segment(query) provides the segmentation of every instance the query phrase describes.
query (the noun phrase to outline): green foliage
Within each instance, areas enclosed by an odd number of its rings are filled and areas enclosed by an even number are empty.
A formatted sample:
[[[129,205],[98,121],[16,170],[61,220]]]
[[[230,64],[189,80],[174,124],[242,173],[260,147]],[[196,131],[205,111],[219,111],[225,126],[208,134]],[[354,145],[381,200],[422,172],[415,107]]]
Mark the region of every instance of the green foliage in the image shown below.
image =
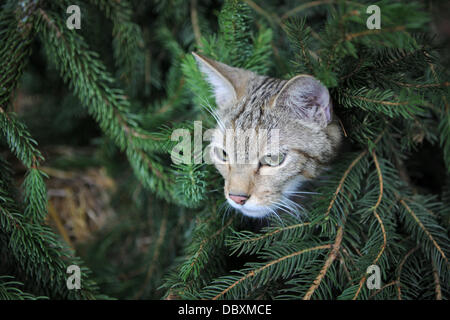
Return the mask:
[[[36,300],[36,298],[31,294],[24,292],[17,287],[22,286],[24,285],[17,281],[13,281],[14,277],[8,276],[0,276],[0,300]]]
[[[11,96],[16,88],[20,77],[21,76],[28,57],[31,53],[31,49],[30,45],[32,37],[29,36],[31,31],[29,17],[28,18],[29,11],[34,9],[33,5],[24,6],[22,11],[14,11],[15,8],[11,2],[5,4],[0,13],[0,54],[2,58],[2,63],[0,67],[0,80],[2,85],[0,91],[0,106],[3,111],[7,110]]]
[[[40,152],[36,147],[37,143],[30,135],[25,125],[17,119],[16,115],[12,112],[6,113],[3,109],[0,113],[1,129],[10,149],[23,164],[28,168],[38,165],[43,158]]]
[[[65,28],[66,2],[22,1],[6,1],[0,13],[0,299],[81,299],[108,298],[100,293],[119,298],[265,299],[448,299],[450,292],[448,228],[450,224],[450,122],[448,66],[441,64],[442,56],[435,39],[428,36],[429,9],[415,1],[404,3],[389,1],[317,1],[313,2],[239,1],[79,1],[85,21],[80,31]],[[212,166],[204,164],[173,164],[169,154],[178,141],[171,141],[174,129],[185,129],[193,140],[194,120],[202,121],[203,130],[216,126],[217,115],[213,92],[196,65],[192,50],[231,65],[286,79],[300,73],[313,74],[330,89],[334,110],[340,120],[348,146],[319,181],[297,197],[304,208],[286,208],[262,221],[244,219],[232,211],[223,198],[223,180]],[[88,242],[71,249],[47,224],[47,176],[42,167],[51,164],[67,170],[103,164],[118,186],[110,203],[118,213]],[[90,156],[52,159],[47,147],[65,140],[56,140],[65,131],[74,147],[83,145],[95,150]],[[73,263],[82,267],[82,290],[66,290],[66,268]],[[367,5],[378,4],[382,13],[382,30],[367,30]],[[382,286],[378,291],[366,288],[367,267],[374,264],[381,268]],[[26,90],[41,96],[32,109],[13,105]],[[433,153],[433,164],[428,164],[426,153]],[[42,123],[51,123],[45,134]],[[51,122],[42,122],[47,115],[53,117]]]
[[[23,283],[26,278],[25,288],[30,292],[37,292],[41,295],[53,298],[69,298],[86,299],[100,297],[96,292],[96,286],[87,278],[90,273],[79,258],[73,257],[69,249],[50,228],[40,223],[40,220],[26,215],[21,211],[15,198],[16,193],[12,186],[9,167],[5,161],[0,160],[1,175],[0,188],[0,224],[1,228],[0,237],[2,245],[2,260],[1,265],[2,269],[24,275]],[[82,269],[83,291],[67,290],[66,283],[66,267],[72,264],[79,265]],[[37,210],[41,208],[33,208],[29,203],[26,209],[35,215],[42,214]],[[9,292],[13,294],[22,292],[13,290],[5,289],[5,295]],[[30,175],[40,176],[37,172]],[[7,252],[3,252],[4,248],[8,248]]]
[[[228,63],[240,67],[244,67],[246,62],[252,54],[251,35],[252,35],[250,27],[251,16],[252,12],[248,5],[241,1],[237,0],[233,0],[231,1],[226,1],[219,17],[220,38],[221,38],[225,45],[230,51],[230,58]]]
[[[47,196],[45,183],[43,177],[46,174],[33,167],[32,169],[28,171],[23,183],[22,187],[24,196],[24,202],[25,206],[24,215],[30,219],[36,221],[42,222],[45,218],[47,214]]]
[[[107,1],[92,0],[93,3],[98,6],[113,23],[113,29],[112,33],[113,37],[113,53],[117,70],[117,76],[124,84],[128,92],[130,92],[131,96],[135,96],[143,82],[144,72],[142,65],[144,65],[144,42],[141,29],[137,24],[132,21],[132,6],[126,1],[115,2]]]
[[[212,280],[210,273],[200,278],[194,262],[202,269],[219,258],[198,254],[198,239],[191,242],[183,274],[172,288],[184,288],[189,284],[189,296],[175,289],[172,293],[184,297],[210,299],[286,298],[327,299],[358,299],[433,298],[434,271],[438,276],[440,294],[448,291],[448,237],[446,231],[434,217],[446,207],[443,202],[430,202],[426,198],[410,195],[412,187],[398,179],[400,169],[395,165],[404,155],[400,154],[417,148],[417,124],[421,124],[428,141],[435,142],[433,128],[428,127],[428,121],[436,111],[430,106],[440,87],[426,84],[437,83],[427,73],[430,67],[438,63],[430,41],[423,37],[414,36],[404,30],[422,29],[428,17],[420,13],[416,3],[404,4],[377,3],[384,13],[385,29],[369,31],[365,28],[365,18],[362,5],[343,3],[330,8],[330,15],[321,31],[313,30],[304,19],[294,19],[287,22],[284,29],[290,42],[294,60],[289,60],[296,70],[287,76],[306,72],[314,75],[330,87],[336,104],[335,109],[341,117],[353,145],[362,151],[347,155],[334,164],[332,174],[315,189],[320,195],[311,197],[307,216],[300,221],[283,217],[282,221],[272,218],[269,225],[258,232],[235,229],[224,239],[230,255],[250,257],[251,261],[246,263],[239,269],[216,273]],[[222,46],[220,37],[203,43],[203,50],[210,56],[220,61],[234,61],[231,57],[236,55],[227,45]],[[418,245],[420,254],[432,264],[417,263],[417,268],[427,274],[426,280],[420,279],[402,264],[402,258]],[[225,22],[237,11],[231,0],[223,8],[219,19],[223,39],[234,39],[235,24]],[[364,284],[367,278],[365,271],[372,263],[381,266],[384,288],[371,293]],[[198,80],[189,80],[188,85],[194,93],[194,99],[205,95],[205,87],[195,71],[193,58],[184,63],[187,75]],[[237,46],[240,59],[234,64],[241,67],[248,56],[248,41],[241,41]],[[244,10],[241,18],[234,20],[244,34],[250,32],[241,25],[248,16]],[[191,271],[197,286],[186,275],[186,270]],[[415,16],[414,22],[404,17]],[[311,33],[319,41],[312,41]],[[403,139],[397,135],[407,133]],[[410,131],[415,125],[415,135]],[[207,93],[204,101],[211,98]],[[204,239],[209,232],[199,237]]]
[[[74,33],[68,32],[56,15],[52,17],[46,14],[42,14],[37,28],[39,33],[43,38],[43,43],[47,45],[46,50],[60,70],[61,76],[78,97],[84,106],[88,106],[88,111],[98,122],[100,126],[128,157],[135,173],[141,180],[144,185],[164,197],[170,200],[170,189],[169,178],[157,158],[145,153],[151,148],[152,141],[159,139],[141,129],[134,115],[130,113],[130,103],[122,90],[114,87],[114,80],[107,71],[95,52],[89,50],[83,39]]]

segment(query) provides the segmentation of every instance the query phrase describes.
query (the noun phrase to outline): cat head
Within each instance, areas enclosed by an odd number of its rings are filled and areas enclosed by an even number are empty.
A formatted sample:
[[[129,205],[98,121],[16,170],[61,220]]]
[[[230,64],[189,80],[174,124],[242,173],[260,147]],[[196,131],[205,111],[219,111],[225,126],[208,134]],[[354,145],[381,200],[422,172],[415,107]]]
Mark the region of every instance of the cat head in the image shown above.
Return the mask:
[[[211,139],[210,150],[210,158],[225,180],[224,193],[229,204],[247,216],[260,217],[273,213],[278,209],[285,211],[296,205],[289,199],[305,181],[316,178],[336,153],[342,138],[340,128],[333,114],[331,99],[327,88],[311,75],[299,75],[289,80],[284,80],[258,75],[250,71],[230,66],[193,53],[202,72],[214,91],[217,107],[215,116],[218,122]]]

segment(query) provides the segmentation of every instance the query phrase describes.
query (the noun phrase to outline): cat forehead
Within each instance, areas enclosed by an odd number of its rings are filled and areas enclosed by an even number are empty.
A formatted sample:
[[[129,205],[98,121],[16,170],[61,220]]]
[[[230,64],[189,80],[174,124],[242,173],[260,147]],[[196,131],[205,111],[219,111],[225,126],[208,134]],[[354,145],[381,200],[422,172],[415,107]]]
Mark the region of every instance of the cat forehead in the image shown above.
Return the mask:
[[[264,76],[255,76],[247,87],[244,95],[229,108],[220,110],[220,116],[227,127],[235,128],[248,129],[259,127],[271,129],[274,125],[277,121],[277,115],[279,115],[282,110],[273,110],[273,102],[283,86],[288,81]]]
[[[270,128],[259,127],[247,129],[238,128],[236,129],[224,129],[218,127],[214,129],[211,140],[212,145],[226,149],[227,146],[232,147],[233,143],[236,147],[238,145],[251,144],[256,146],[260,149],[265,149],[269,147],[276,146],[283,150],[288,149],[298,144],[298,139],[306,139],[305,135],[287,128],[280,128],[276,127]],[[308,130],[302,130],[305,134]]]

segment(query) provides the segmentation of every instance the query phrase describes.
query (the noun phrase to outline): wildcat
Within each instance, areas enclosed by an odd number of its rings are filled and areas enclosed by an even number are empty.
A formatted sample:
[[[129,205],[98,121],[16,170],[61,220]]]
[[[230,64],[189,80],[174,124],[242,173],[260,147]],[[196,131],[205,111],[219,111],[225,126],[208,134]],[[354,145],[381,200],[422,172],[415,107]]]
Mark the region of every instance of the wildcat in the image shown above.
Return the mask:
[[[255,74],[251,71],[233,67],[197,54],[193,53],[200,70],[214,91],[217,107],[214,115],[219,125],[215,128],[211,141],[210,156],[213,163],[224,179],[224,194],[229,204],[247,216],[254,217],[262,217],[280,210],[287,211],[294,208],[293,201],[289,199],[306,181],[314,180],[337,153],[342,140],[341,129],[337,118],[333,113],[331,100],[327,88],[311,75],[298,75],[288,81]],[[265,142],[257,144],[250,142],[244,149],[247,153],[245,163],[234,161],[235,149],[228,144],[230,135],[240,146],[248,140],[240,139],[239,134],[249,129],[267,133]],[[268,139],[273,136],[272,132],[277,132],[277,148],[268,150]],[[250,155],[248,151],[251,147],[258,149]]]

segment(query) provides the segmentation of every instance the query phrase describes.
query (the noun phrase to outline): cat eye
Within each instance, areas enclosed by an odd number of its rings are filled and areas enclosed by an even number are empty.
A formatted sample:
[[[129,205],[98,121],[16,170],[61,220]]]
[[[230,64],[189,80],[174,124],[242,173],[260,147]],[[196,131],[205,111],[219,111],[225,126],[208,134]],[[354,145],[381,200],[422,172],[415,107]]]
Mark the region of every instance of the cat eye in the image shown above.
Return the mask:
[[[277,154],[268,154],[262,157],[260,161],[261,165],[265,165],[273,167],[281,165],[285,159],[285,154],[279,153]]]
[[[225,150],[221,148],[217,147],[214,147],[214,153],[215,155],[220,161],[224,162],[228,161],[228,156]]]

